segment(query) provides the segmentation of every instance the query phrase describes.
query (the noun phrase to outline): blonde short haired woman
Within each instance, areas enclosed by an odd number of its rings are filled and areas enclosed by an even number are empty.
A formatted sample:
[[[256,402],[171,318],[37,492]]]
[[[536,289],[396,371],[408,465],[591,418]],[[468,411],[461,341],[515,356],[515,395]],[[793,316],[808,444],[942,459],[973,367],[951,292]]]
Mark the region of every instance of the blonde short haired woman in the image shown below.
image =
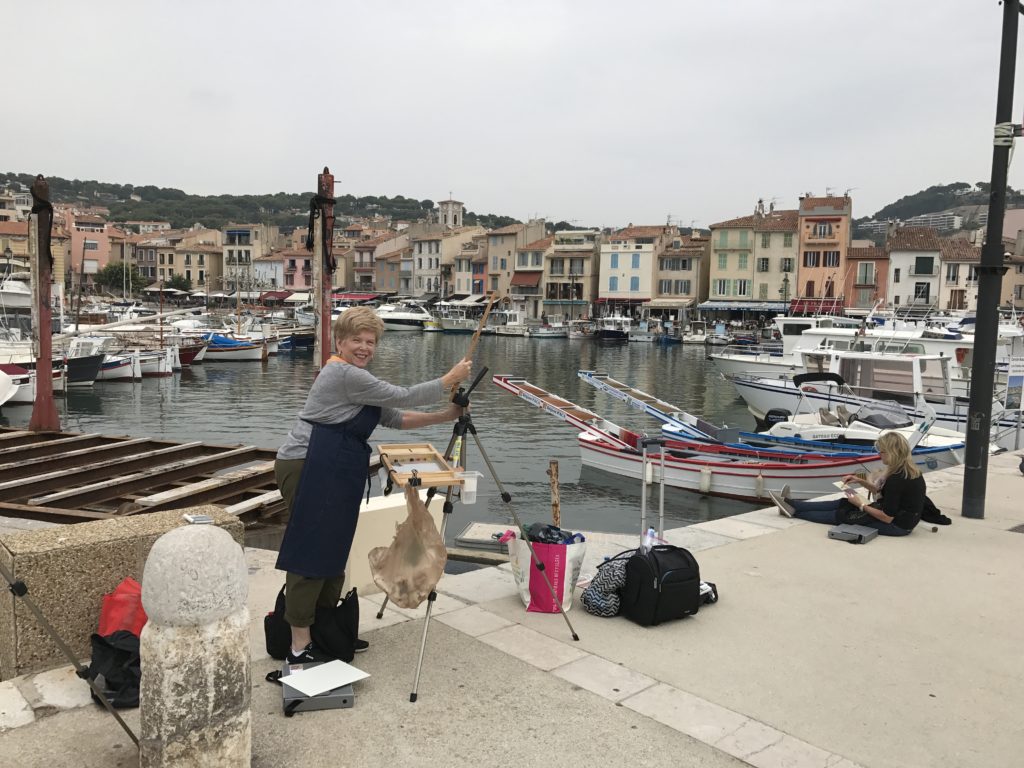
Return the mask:
[[[366,369],[373,358],[385,327],[371,307],[355,307],[344,311],[332,327],[335,352],[316,377],[303,408],[275,459],[275,476],[290,515],[276,567],[287,572],[285,617],[292,629],[292,648],[287,660],[294,664],[326,660],[311,643],[311,629],[317,608],[337,605],[344,579],[344,571],[355,532],[361,500],[368,483],[369,437],[378,424],[397,429],[410,429],[455,420],[461,415],[461,409],[453,404],[431,412],[397,410],[401,408],[441,402],[448,391],[471,374],[471,360],[464,358],[440,378],[408,387],[397,386],[377,378]],[[365,649],[365,643],[358,641],[356,651]]]
[[[769,493],[782,515],[830,525],[852,521],[878,530],[882,536],[904,536],[909,534],[920,520],[926,493],[926,484],[920,471],[913,461],[911,448],[903,436],[895,432],[888,432],[879,437],[875,446],[885,466],[884,471],[873,479],[862,478],[855,475],[846,475],[842,480],[849,486],[859,484],[875,496],[874,500],[868,501],[851,487],[847,488],[845,498],[820,501],[804,501],[790,499],[788,485],[779,493]]]

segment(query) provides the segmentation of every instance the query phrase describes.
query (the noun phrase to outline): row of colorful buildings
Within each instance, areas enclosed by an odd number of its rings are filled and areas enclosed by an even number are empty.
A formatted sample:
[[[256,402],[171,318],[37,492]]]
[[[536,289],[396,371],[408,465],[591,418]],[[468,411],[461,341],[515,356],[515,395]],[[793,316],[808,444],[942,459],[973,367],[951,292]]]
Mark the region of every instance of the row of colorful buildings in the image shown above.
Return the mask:
[[[542,218],[491,230],[465,224],[463,202],[442,200],[425,220],[410,223],[371,219],[336,224],[332,249],[338,265],[331,281],[338,292],[386,294],[471,303],[491,292],[531,317],[649,311],[654,316],[677,319],[689,310],[743,318],[777,313],[866,312],[875,306],[923,311],[975,309],[977,301],[977,268],[980,262],[980,233],[960,231],[953,237],[941,237],[929,227],[891,226],[882,245],[853,239],[852,198],[804,196],[794,210],[778,210],[759,201],[752,214],[712,224],[708,230],[683,233],[674,225],[630,226],[616,230],[581,229],[552,232]],[[305,246],[305,228],[286,233],[266,224],[235,224],[219,229],[172,229],[168,222],[108,222],[102,209],[57,206],[54,246],[56,274],[64,274],[68,285],[89,288],[97,271],[112,263],[131,265],[156,285],[180,276],[199,294],[235,295],[250,301],[269,296],[301,301],[312,286],[312,256]],[[999,304],[1018,309],[1024,307],[1024,262],[1015,238],[1004,241],[1007,269]],[[0,220],[0,254],[8,254],[8,271],[19,268],[27,252],[26,223]]]

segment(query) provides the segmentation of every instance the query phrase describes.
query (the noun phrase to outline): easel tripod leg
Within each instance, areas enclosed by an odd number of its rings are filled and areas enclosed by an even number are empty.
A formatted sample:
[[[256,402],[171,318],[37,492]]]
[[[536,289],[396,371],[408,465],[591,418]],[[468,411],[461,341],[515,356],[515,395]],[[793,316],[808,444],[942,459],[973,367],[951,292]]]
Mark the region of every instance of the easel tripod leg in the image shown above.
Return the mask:
[[[579,641],[579,636],[575,631],[563,606],[561,600],[556,593],[543,565],[538,556],[514,507],[511,503],[511,496],[505,489],[499,478],[487,453],[477,435],[475,428],[470,422],[469,431],[480,454],[488,470],[498,489],[502,499],[511,513],[518,529],[531,554],[531,558],[542,576],[545,583],[567,626],[574,641]]]

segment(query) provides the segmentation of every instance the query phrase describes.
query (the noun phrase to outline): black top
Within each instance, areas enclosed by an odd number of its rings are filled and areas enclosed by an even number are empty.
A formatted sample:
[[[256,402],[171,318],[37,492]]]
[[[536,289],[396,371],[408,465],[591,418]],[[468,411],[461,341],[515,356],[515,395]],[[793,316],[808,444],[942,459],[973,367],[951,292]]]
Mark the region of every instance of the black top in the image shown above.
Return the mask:
[[[893,524],[905,530],[911,531],[920,520],[926,492],[926,484],[922,475],[910,480],[902,470],[886,478],[882,490],[882,496],[871,505],[893,518]]]

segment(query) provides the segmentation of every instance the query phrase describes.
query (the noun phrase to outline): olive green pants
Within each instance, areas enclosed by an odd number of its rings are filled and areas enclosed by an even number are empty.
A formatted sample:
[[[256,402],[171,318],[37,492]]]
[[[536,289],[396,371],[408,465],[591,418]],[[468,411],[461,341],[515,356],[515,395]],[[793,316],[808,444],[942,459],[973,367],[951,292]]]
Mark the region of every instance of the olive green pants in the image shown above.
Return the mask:
[[[338,602],[344,582],[344,574],[337,577],[326,579],[315,579],[288,572],[286,576],[285,611],[285,619],[289,625],[296,627],[309,627],[314,623],[316,607],[334,607]],[[289,520],[305,459],[286,460],[276,459],[275,464],[275,478],[285,504]]]

